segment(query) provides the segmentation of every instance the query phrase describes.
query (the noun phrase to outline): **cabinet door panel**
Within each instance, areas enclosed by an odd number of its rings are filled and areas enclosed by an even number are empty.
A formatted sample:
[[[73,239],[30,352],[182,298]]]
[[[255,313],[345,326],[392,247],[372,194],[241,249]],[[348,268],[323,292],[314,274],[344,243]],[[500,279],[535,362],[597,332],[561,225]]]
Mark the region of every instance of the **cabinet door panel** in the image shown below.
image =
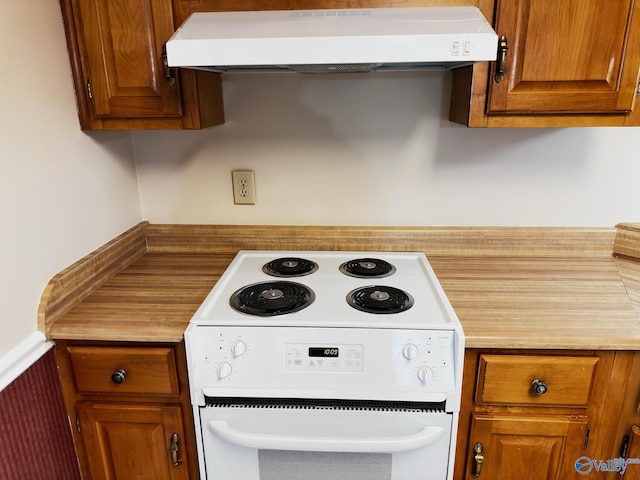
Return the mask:
[[[575,469],[575,461],[580,456],[588,422],[586,417],[556,416],[535,416],[474,414],[472,424],[470,447],[478,442],[482,444],[484,459],[480,475],[476,477],[472,476],[474,458],[470,459],[467,475],[468,480],[480,479],[501,480],[565,480],[581,478]]]
[[[488,113],[615,112],[631,111],[633,104],[638,74],[637,46],[628,42],[632,15],[636,2],[632,0],[502,0],[497,3],[496,33],[506,36],[509,46],[504,79],[498,84],[491,77]]]
[[[133,479],[164,480],[187,480],[189,476],[186,464],[174,465],[170,451],[172,434],[176,433],[181,441],[184,437],[181,418],[181,410],[180,406],[154,405],[135,405],[96,403],[78,403],[77,408],[82,434],[86,448],[92,480]],[[178,459],[185,458],[180,441],[178,447]]]
[[[95,115],[99,117],[126,117],[181,116],[181,103],[177,83],[171,84],[165,77],[162,53],[164,44],[174,31],[171,0],[79,0],[92,94]]]

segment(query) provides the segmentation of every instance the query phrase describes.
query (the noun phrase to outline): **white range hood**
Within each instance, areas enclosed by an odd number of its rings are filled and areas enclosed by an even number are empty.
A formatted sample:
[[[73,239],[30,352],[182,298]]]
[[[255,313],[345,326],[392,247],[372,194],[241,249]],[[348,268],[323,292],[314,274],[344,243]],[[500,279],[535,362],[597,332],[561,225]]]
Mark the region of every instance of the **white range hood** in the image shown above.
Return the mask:
[[[445,69],[496,59],[497,35],[477,7],[419,7],[415,8],[383,8],[336,10],[307,10],[193,13],[166,43],[167,59],[169,67],[184,67],[222,72],[264,71],[350,72],[382,70]]]

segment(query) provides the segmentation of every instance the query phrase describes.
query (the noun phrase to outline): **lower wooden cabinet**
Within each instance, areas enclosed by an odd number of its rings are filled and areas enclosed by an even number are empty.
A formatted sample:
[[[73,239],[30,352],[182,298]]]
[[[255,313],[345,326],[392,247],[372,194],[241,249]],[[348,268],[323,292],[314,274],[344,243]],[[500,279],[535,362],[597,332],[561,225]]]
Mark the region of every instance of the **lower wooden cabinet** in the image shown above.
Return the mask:
[[[629,430],[625,438],[627,448],[624,449],[625,457],[625,461],[633,459],[634,463],[625,464],[625,470],[622,476],[625,480],[640,480],[640,464],[634,462],[636,460],[640,461],[640,425],[633,424]]]
[[[189,472],[182,458],[182,444],[185,437],[180,406],[169,405],[142,405],[81,402],[77,404],[79,428],[87,453],[89,468],[92,479],[134,479],[141,478],[183,480],[189,479]]]
[[[588,418],[584,416],[552,415],[543,415],[531,416],[519,414],[473,414],[471,434],[474,443],[472,449],[474,453],[469,470],[470,478],[503,479],[570,479],[580,477],[574,466],[575,460],[581,456],[588,428]]]
[[[462,402],[459,424],[454,480],[567,480],[585,478],[592,480],[612,480],[616,477],[596,467],[594,462],[605,461],[618,457],[621,443],[616,434],[622,415],[626,384],[630,371],[629,352],[575,351],[533,351],[467,350],[465,357]]]
[[[135,479],[156,480],[195,480],[199,478],[194,425],[189,395],[184,344],[137,344],[104,342],[56,341],[56,353],[67,409],[71,422],[82,476],[86,480],[126,480]]]
[[[619,445],[618,456],[624,459],[624,470],[617,472],[612,472],[606,476],[606,480],[640,480],[640,352],[628,354],[628,364],[629,376],[624,391],[624,397],[621,412],[622,417],[616,433],[615,444]]]

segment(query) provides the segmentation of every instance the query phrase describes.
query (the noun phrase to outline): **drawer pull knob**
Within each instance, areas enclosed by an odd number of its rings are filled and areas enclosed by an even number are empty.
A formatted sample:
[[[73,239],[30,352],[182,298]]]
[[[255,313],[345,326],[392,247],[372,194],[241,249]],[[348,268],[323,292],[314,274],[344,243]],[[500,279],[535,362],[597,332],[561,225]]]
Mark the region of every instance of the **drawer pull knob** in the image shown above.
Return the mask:
[[[111,378],[112,381],[117,384],[120,384],[124,382],[126,375],[126,371],[123,369],[118,369],[112,373]]]
[[[548,386],[545,382],[541,380],[536,379],[532,381],[532,386],[533,392],[537,395],[541,395],[545,394],[548,390]]]
[[[481,473],[482,465],[484,461],[483,450],[483,444],[479,442],[474,445],[473,450],[474,455],[473,460],[474,458],[474,463],[472,469],[472,477],[479,477]]]

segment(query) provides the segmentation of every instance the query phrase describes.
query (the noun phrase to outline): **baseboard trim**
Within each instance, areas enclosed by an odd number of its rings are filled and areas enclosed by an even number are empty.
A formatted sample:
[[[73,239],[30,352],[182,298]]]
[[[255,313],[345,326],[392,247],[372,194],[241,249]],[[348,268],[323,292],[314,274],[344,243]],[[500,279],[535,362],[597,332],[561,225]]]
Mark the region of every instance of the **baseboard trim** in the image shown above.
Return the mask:
[[[37,330],[6,354],[0,358],[0,392],[4,389],[36,362],[49,350],[53,347],[54,342],[45,340],[44,334]]]

